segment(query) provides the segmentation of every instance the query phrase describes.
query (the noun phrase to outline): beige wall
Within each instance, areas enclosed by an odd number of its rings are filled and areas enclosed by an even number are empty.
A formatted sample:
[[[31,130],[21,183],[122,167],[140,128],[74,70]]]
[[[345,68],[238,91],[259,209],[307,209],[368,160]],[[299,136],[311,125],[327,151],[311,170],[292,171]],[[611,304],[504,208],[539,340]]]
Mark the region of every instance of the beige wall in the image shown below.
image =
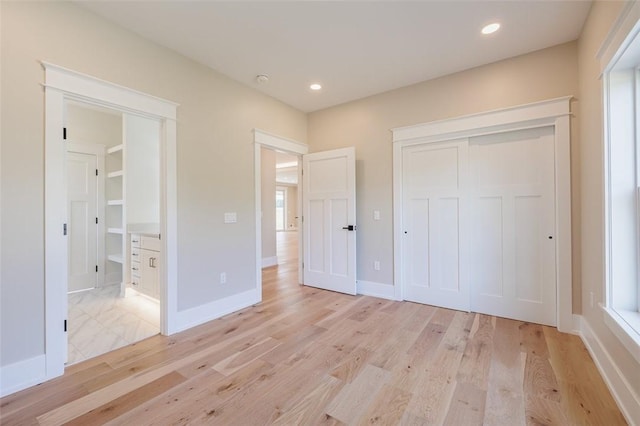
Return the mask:
[[[262,215],[262,259],[271,258],[277,256],[276,233],[276,219],[275,202],[276,180],[276,155],[275,151],[271,149],[261,148],[261,193]]]
[[[582,192],[582,307],[583,318],[610,354],[623,376],[627,378],[629,384],[640,396],[640,366],[622,345],[603,322],[603,314],[598,306],[604,299],[604,220],[603,215],[604,203],[603,144],[602,89],[600,77],[600,64],[596,56],[599,49],[622,8],[621,2],[596,2],[593,6],[578,44],[580,77],[579,85],[580,109],[580,158],[582,167],[580,177]],[[596,303],[592,307],[589,299],[592,292]]]
[[[110,147],[122,143],[123,136],[122,131],[122,118],[121,114],[112,114],[99,110],[75,104],[67,104],[67,111],[66,125],[67,131],[67,140],[71,142],[101,144]]]
[[[578,94],[577,55],[577,42],[572,42],[554,47],[367,98],[309,114],[308,129],[308,140],[312,152],[348,146],[356,146],[357,230],[358,279],[386,284],[393,284],[392,185],[392,139],[391,128],[421,123],[554,98]],[[572,150],[573,200],[575,206],[579,206],[579,176],[577,128],[573,122]],[[574,300],[580,301],[580,258],[574,254]],[[579,247],[579,209],[573,209],[574,246]],[[381,210],[381,221],[373,221],[373,210]],[[372,264],[379,259],[381,266],[380,271],[375,271]]]
[[[5,365],[42,354],[44,350],[44,96],[42,88],[44,72],[38,61],[43,60],[179,103],[177,121],[178,227],[178,308],[182,310],[248,290],[256,284],[253,158],[253,127],[296,140],[305,141],[307,133],[305,114],[237,83],[215,72],[104,20],[71,3],[51,2],[0,2],[1,52],[1,194],[2,215],[1,219],[0,364]],[[224,225],[224,212],[237,212],[238,223]],[[220,272],[227,272],[227,284],[218,285]]]

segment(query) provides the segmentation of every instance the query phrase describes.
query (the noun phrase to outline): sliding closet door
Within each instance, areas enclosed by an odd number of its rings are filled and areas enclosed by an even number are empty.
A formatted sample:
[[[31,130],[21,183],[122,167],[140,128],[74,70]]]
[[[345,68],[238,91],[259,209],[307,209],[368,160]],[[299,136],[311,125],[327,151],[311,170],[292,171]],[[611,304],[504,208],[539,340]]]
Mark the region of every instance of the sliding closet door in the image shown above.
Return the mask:
[[[471,311],[556,326],[555,233],[554,213],[555,207],[554,180],[554,138],[553,127],[478,137],[470,139],[469,152],[471,203],[470,216],[472,232],[470,260]]]
[[[462,140],[436,144],[412,146],[403,149],[403,228],[402,232],[403,254],[402,265],[404,288],[404,296],[406,300],[463,310],[469,310],[469,300],[466,269],[467,262],[463,242],[467,236],[463,214],[465,209],[464,190],[466,184],[467,140]]]

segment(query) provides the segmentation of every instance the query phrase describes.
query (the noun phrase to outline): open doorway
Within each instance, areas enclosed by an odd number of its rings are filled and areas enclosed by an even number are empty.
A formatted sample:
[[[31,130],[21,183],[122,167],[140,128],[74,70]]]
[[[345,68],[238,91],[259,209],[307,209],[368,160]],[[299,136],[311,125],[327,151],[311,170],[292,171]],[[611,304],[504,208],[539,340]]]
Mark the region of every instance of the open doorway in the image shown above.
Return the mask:
[[[295,155],[298,160],[298,184],[297,211],[300,212],[297,226],[302,231],[298,234],[297,283],[348,294],[356,294],[355,217],[355,147],[348,147],[309,154],[306,145],[254,129],[254,147],[256,226],[256,264],[263,266],[257,268],[256,281],[258,289],[262,291],[263,268],[278,265],[276,241],[270,242],[273,232],[263,232],[263,227],[275,227],[275,177],[264,175],[275,171],[276,151]]]
[[[276,152],[275,166],[276,194],[275,198],[276,206],[276,241],[277,263],[279,268],[284,268],[289,272],[297,272],[298,265],[299,243],[299,215],[298,192],[300,160],[299,156],[281,152]]]
[[[257,287],[264,300],[263,280],[269,280],[271,274],[284,272],[287,268],[279,265],[279,257],[281,262],[286,258],[293,277],[289,282],[303,283],[302,257],[303,237],[301,230],[302,215],[296,214],[292,216],[293,220],[291,228],[296,230],[292,233],[279,233],[293,238],[293,244],[289,244],[288,252],[290,256],[278,252],[277,232],[275,230],[275,209],[276,173],[276,152],[292,155],[293,160],[289,160],[291,166],[296,166],[300,164],[303,155],[308,152],[307,146],[301,143],[274,135],[254,128],[255,205],[256,247],[256,281]],[[296,174],[297,179],[289,183],[298,189],[301,182],[301,167],[297,167],[294,171],[288,171]],[[301,212],[301,195],[295,200],[296,212]],[[263,233],[264,227],[273,229]],[[284,244],[279,246],[284,249]]]
[[[299,229],[298,200],[298,187],[299,157],[293,154],[277,151],[268,147],[261,147],[261,191],[262,195],[261,206],[262,215],[261,226],[262,254],[261,264],[263,268],[276,267],[287,267],[288,270],[297,272],[298,266]]]
[[[297,213],[299,208],[298,198],[299,166],[300,159],[298,155],[287,153],[268,147],[263,146],[259,148],[260,154],[260,188],[261,198],[260,202],[261,214],[260,234],[261,248],[261,260],[262,266],[260,283],[265,282],[277,283],[276,287],[268,287],[271,293],[263,287],[263,300],[269,300],[277,293],[293,289],[300,283],[299,258],[300,236],[298,232],[298,222],[300,218]]]
[[[124,114],[155,119],[160,127],[160,218],[157,250],[163,253],[162,261],[151,263],[158,266],[156,271],[160,293],[160,331],[166,335],[176,332],[181,326],[177,308],[177,213],[176,124],[177,104],[169,101],[48,63],[42,62],[45,73],[45,262],[45,351],[39,367],[43,373],[37,380],[46,381],[63,374],[67,360],[68,322],[68,205],[66,179],[67,146],[64,140],[67,105],[70,101],[114,110]],[[105,253],[106,257],[117,257],[118,253]],[[115,153],[119,150],[116,145],[110,152]],[[122,262],[128,261],[123,257]]]
[[[158,281],[153,272],[144,276],[141,259],[146,250],[139,244],[143,235],[152,243],[156,238],[155,251],[149,251],[159,260],[160,172],[160,121],[124,113],[120,111],[76,101],[67,101],[65,105],[66,180],[67,184],[68,281],[67,366],[79,362],[160,333],[160,313]]]

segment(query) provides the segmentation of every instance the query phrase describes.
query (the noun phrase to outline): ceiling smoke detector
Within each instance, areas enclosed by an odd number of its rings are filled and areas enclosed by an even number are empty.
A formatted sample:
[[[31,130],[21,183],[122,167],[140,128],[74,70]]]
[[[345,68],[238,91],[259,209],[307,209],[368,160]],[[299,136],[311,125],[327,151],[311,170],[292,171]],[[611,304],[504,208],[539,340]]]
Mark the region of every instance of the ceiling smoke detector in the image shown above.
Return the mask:
[[[265,74],[260,74],[256,76],[256,80],[258,84],[264,84],[268,82],[269,80],[269,76]]]

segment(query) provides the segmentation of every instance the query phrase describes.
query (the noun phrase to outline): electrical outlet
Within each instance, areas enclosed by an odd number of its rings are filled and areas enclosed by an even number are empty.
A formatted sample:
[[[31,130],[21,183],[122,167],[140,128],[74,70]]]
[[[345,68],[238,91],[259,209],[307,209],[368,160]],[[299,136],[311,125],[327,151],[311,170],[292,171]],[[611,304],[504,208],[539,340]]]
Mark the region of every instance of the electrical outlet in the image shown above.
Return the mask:
[[[226,278],[226,273],[224,272],[223,271],[220,275],[220,284],[225,284],[226,282],[227,276]]]
[[[378,210],[374,210],[373,213],[373,219],[376,220],[380,220],[380,211]]]
[[[379,271],[380,269],[380,262],[376,260],[375,262],[374,260],[374,270]]]
[[[593,308],[594,306],[594,293],[592,292],[590,292],[590,307]]]

